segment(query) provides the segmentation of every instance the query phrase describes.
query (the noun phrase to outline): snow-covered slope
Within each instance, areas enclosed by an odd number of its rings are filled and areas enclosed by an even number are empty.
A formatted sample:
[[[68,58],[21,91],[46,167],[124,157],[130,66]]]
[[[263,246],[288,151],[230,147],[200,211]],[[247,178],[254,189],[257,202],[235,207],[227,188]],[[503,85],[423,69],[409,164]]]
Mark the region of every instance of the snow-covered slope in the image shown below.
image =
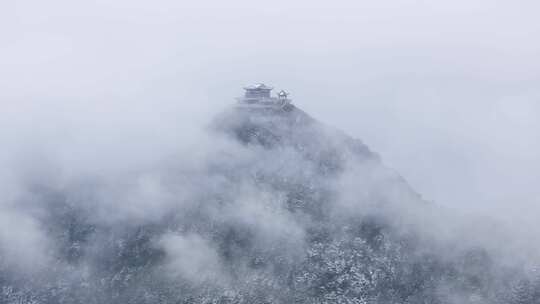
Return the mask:
[[[379,157],[360,141],[315,120],[292,104],[282,108],[266,108],[232,107],[216,117],[208,129],[208,138],[190,154],[180,153],[158,164],[108,177],[85,176],[55,187],[42,182],[26,185],[28,195],[20,199],[20,203],[36,209],[33,218],[47,237],[47,246],[39,263],[30,269],[17,265],[7,254],[9,248],[0,248],[0,303],[385,303],[538,303],[540,299],[540,280],[533,268],[518,261],[507,261],[508,252],[495,250],[490,241],[481,239],[483,228],[467,220],[456,220],[457,215],[422,200],[397,173],[383,165]]]

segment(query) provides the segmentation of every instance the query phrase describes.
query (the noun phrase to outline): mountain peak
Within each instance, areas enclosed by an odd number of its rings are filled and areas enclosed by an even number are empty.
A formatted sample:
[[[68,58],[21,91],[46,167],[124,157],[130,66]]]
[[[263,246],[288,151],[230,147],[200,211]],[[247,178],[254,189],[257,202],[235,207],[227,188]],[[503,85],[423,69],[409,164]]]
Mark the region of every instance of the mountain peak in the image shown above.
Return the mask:
[[[20,270],[0,254],[0,303],[126,303],[143,304],[166,303],[271,303],[323,304],[328,303],[415,303],[438,304],[461,303],[538,303],[509,300],[498,291],[514,288],[518,296],[531,297],[532,286],[540,285],[540,279],[527,282],[522,271],[497,263],[496,256],[476,242],[471,246],[465,239],[474,239],[478,225],[468,225],[474,229],[461,228],[463,221],[447,222],[448,214],[423,201],[398,174],[383,165],[376,154],[360,141],[318,121],[291,103],[286,94],[273,98],[267,85],[246,87],[246,95],[215,118],[208,133],[211,142],[192,153],[179,154],[178,159],[104,177],[88,178],[84,175],[59,188],[47,183],[29,190],[19,205],[40,207],[30,222],[21,221],[21,226],[43,227],[43,237],[12,242],[43,253],[43,269],[32,273]],[[50,244],[47,248],[25,246],[35,241]],[[11,250],[9,258],[26,250]],[[7,247],[0,241],[0,251]]]
[[[291,147],[304,152],[326,152],[322,154],[330,154],[334,157],[342,158],[347,154],[363,160],[379,160],[379,156],[373,152],[363,143],[359,140],[351,137],[339,130],[321,123],[293,104],[285,91],[280,92],[278,97],[271,97],[270,92],[272,88],[262,84],[247,87],[245,96],[237,98],[238,102],[217,116],[213,124],[214,128],[230,134],[244,144],[257,144],[266,148]]]

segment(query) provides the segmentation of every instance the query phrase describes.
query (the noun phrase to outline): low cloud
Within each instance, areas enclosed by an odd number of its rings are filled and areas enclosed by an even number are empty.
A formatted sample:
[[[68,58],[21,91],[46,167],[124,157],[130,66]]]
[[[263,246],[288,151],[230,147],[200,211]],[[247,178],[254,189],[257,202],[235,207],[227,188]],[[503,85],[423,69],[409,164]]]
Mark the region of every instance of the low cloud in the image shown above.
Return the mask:
[[[51,244],[44,228],[32,215],[26,214],[21,210],[12,207],[8,207],[0,205],[0,264],[8,270],[24,274],[31,274],[46,269],[53,260]]]
[[[157,245],[161,247],[165,252],[165,260],[164,271],[166,275],[174,279],[180,278],[195,284],[200,284],[206,282],[224,282],[226,276],[223,271],[221,258],[211,242],[196,234],[190,233],[184,235],[173,233],[166,233],[158,240]]]

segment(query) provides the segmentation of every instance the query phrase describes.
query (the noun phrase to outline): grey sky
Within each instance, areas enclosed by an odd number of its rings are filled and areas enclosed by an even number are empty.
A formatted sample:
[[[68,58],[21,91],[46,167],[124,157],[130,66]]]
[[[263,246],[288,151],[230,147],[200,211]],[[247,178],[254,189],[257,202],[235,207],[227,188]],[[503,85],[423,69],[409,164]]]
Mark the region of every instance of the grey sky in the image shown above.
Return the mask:
[[[240,86],[253,82],[265,82],[290,91],[297,105],[319,119],[363,140],[382,155],[384,162],[398,171],[426,198],[445,205],[476,211],[485,211],[511,219],[519,215],[534,220],[534,214],[520,212],[539,204],[540,156],[540,86],[540,4],[536,1],[419,1],[405,0],[383,1],[172,1],[129,1],[4,0],[0,4],[0,120],[2,140],[12,144],[23,142],[25,133],[37,138],[48,133],[59,134],[75,124],[97,143],[128,137],[127,143],[140,139],[167,146],[175,136],[186,136],[192,122],[203,122],[215,110],[232,102],[241,92]],[[116,142],[119,151],[130,147]]]

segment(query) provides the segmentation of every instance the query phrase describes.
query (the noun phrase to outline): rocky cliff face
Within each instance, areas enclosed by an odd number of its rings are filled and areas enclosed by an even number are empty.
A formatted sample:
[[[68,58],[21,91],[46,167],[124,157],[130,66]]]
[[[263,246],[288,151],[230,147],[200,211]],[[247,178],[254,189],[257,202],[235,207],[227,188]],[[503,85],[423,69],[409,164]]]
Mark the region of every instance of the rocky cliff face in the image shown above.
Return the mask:
[[[209,144],[189,156],[179,154],[158,164],[108,177],[83,176],[56,187],[41,182],[26,185],[26,194],[19,202],[35,209],[34,218],[47,237],[46,255],[34,269],[28,269],[0,256],[0,303],[404,303],[540,303],[540,280],[533,267],[507,258],[509,254],[482,240],[482,230],[474,220],[457,220],[455,215],[421,199],[399,175],[384,166],[377,155],[361,142],[318,122],[291,104],[281,109],[265,108],[231,108],[216,117],[209,128]]]

